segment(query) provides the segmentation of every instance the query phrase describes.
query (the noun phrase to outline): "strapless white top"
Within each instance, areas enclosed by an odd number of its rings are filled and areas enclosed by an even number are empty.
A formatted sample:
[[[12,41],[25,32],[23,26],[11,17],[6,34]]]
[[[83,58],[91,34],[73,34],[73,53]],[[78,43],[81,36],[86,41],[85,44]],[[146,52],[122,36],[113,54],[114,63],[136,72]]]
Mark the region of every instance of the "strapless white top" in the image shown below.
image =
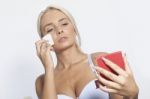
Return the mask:
[[[108,93],[107,93],[103,91],[98,88],[97,90],[96,87],[95,80],[97,79],[93,80],[88,83],[87,82],[87,86],[86,84],[85,86],[80,94],[80,96],[76,98],[79,99],[108,99],[109,97]],[[92,61],[91,55],[88,55],[88,59],[89,65],[90,66],[92,71],[93,71],[93,73],[97,75],[97,74],[94,68],[93,67],[94,65]],[[58,99],[73,99],[73,97],[62,94],[58,94],[57,97],[58,95]]]

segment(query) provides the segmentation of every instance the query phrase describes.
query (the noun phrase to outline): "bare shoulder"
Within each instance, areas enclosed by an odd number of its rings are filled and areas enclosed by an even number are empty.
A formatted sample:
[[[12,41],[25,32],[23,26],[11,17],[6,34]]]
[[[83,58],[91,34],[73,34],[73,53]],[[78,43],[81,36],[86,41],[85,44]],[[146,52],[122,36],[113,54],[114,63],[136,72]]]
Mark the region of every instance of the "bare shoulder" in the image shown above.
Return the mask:
[[[95,53],[91,53],[91,57],[94,64],[96,65],[96,61],[97,57],[102,56],[104,56],[110,53],[104,52],[93,52]]]
[[[35,83],[36,93],[38,97],[40,97],[42,90],[43,84],[44,74],[41,74],[41,75],[37,77]]]

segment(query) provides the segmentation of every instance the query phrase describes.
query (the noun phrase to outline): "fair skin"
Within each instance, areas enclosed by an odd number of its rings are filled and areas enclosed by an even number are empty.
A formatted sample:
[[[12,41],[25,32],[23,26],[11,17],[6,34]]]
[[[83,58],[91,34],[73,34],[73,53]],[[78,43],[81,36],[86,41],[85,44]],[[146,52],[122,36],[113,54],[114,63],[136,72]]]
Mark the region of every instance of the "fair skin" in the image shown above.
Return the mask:
[[[113,63],[108,60],[105,60],[106,64],[108,64],[112,69],[116,70],[119,74],[119,76],[115,76],[115,75],[106,71],[101,68],[97,67],[95,69],[100,73],[102,73],[108,77],[113,79],[113,82],[103,79],[102,80],[99,76],[98,79],[91,70],[88,63],[87,56],[85,53],[80,50],[78,45],[76,44],[76,40],[75,38],[77,34],[76,33],[74,29],[74,27],[67,16],[61,12],[53,9],[54,10],[48,10],[43,16],[41,20],[41,28],[43,35],[42,33],[43,36],[49,33],[51,34],[54,41],[54,45],[52,46],[49,44],[44,40],[40,40],[36,42],[36,44],[37,54],[41,61],[43,65],[45,72],[45,74],[40,75],[37,79],[35,85],[36,83],[36,89],[37,95],[39,99],[57,99],[57,95],[60,94],[65,94],[65,95],[73,97],[75,99],[79,96],[86,84],[92,80],[97,79],[103,83],[103,84],[108,87],[105,87],[99,84],[100,89],[109,93],[109,95],[110,99],[137,99],[138,92],[138,88],[134,80],[133,75],[126,61],[126,65],[127,71],[123,71],[119,68],[116,69],[117,66]],[[55,70],[54,68],[54,64],[51,55],[48,53],[51,51],[55,51],[57,58],[57,64]],[[107,54],[102,52],[92,53],[92,59],[95,65],[96,65],[95,58],[96,60],[97,56],[102,56]]]

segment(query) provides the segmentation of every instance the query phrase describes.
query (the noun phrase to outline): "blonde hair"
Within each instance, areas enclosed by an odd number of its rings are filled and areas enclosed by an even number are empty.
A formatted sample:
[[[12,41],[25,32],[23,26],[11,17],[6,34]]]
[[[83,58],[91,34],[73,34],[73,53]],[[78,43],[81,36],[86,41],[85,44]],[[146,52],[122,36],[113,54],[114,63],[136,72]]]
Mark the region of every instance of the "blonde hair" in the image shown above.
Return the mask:
[[[81,46],[81,40],[80,35],[77,28],[75,21],[72,15],[65,9],[64,8],[57,5],[52,5],[48,6],[45,10],[41,11],[41,12],[38,17],[37,24],[37,30],[40,37],[41,39],[43,37],[41,29],[41,19],[44,14],[49,10],[53,9],[58,10],[65,14],[69,19],[73,25],[76,33],[77,33],[77,35],[76,39],[79,46]]]

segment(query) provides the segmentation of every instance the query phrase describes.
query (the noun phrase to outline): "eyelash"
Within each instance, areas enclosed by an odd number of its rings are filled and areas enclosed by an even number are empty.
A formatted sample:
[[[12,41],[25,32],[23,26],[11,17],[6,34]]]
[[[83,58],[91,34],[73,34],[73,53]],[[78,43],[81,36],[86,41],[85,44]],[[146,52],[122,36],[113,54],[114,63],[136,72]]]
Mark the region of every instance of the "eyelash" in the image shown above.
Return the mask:
[[[51,29],[47,30],[47,33],[54,31],[52,30],[54,29]],[[67,23],[63,23],[65,24],[61,24],[65,26],[69,24]]]
[[[65,24],[61,24],[64,25],[68,25],[68,23],[63,23]]]
[[[51,32],[52,30],[53,32],[53,29],[49,29],[48,31],[47,29],[47,33]]]

